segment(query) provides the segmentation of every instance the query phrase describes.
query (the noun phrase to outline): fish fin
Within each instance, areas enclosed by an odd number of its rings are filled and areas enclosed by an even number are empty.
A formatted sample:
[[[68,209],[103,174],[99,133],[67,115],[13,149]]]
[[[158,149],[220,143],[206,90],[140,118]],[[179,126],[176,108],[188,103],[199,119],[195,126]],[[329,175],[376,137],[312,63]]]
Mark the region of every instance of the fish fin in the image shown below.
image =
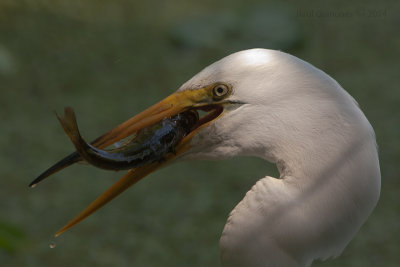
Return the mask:
[[[75,114],[72,108],[70,107],[65,107],[64,112],[64,117],[62,117],[56,113],[57,118],[59,121],[65,132],[74,144],[75,146],[79,145],[81,137],[78,127]]]

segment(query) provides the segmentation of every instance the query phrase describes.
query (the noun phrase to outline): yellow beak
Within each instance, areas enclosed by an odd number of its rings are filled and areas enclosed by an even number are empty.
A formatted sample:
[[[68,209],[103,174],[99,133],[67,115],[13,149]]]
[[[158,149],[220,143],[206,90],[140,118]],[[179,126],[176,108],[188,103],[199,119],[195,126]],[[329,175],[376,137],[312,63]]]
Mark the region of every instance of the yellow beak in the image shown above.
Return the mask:
[[[212,112],[200,121],[199,125],[185,137],[181,141],[177,146],[174,154],[170,153],[165,156],[166,160],[161,163],[152,163],[130,170],[107,190],[96,199],[85,209],[56,233],[55,236],[58,236],[90,215],[110,201],[131,186],[155,170],[169,163],[173,159],[188,150],[191,138],[200,130],[221,114],[223,107],[214,106],[212,94],[212,85],[200,89],[180,91],[173,94],[123,123],[95,140],[92,145],[98,148],[104,148],[131,135],[137,131],[158,122],[164,118],[173,116],[189,109],[203,108],[208,111],[212,110]]]

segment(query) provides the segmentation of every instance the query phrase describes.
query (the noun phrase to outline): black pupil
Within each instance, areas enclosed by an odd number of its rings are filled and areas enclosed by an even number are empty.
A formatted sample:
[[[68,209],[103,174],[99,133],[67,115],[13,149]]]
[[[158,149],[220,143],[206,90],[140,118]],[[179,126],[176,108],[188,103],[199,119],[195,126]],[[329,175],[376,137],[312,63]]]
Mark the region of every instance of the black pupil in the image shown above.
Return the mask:
[[[219,94],[223,94],[224,92],[224,88],[220,87],[217,88],[217,93]]]

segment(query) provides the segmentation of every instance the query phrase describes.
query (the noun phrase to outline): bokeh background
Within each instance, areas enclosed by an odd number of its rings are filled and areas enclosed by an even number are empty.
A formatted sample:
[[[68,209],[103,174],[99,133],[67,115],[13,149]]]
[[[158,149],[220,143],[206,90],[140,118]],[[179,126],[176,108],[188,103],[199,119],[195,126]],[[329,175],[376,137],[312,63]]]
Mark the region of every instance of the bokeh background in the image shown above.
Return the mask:
[[[279,49],[302,58],[328,73],[356,98],[375,129],[380,152],[382,179],[382,192],[378,206],[340,258],[323,263],[316,262],[315,266],[400,266],[400,176],[400,62],[400,10],[398,1],[377,1],[373,4],[362,1],[306,1],[240,1],[236,0],[214,1],[134,1],[0,0],[0,266],[219,266],[218,240],[229,212],[260,177],[278,175],[275,166],[254,158],[241,158],[217,162],[184,162],[158,171],[129,190],[103,209],[57,239],[52,237],[56,230],[75,215],[123,174],[110,172],[83,165],[70,167],[33,189],[28,188],[28,183],[57,160],[72,151],[73,147],[56,120],[53,111],[62,112],[64,106],[72,106],[76,111],[82,132],[87,139],[92,139],[173,92],[184,82],[207,65],[235,51],[256,47]],[[53,240],[57,246],[53,249],[48,248]]]

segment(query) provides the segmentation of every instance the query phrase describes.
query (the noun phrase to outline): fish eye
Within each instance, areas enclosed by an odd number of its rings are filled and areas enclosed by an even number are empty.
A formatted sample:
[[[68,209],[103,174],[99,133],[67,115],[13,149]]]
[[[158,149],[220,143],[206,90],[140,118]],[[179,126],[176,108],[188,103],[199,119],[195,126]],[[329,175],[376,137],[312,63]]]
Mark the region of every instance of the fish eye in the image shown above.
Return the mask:
[[[221,98],[227,95],[229,92],[230,91],[228,86],[224,84],[217,84],[213,89],[213,94],[215,98]]]

